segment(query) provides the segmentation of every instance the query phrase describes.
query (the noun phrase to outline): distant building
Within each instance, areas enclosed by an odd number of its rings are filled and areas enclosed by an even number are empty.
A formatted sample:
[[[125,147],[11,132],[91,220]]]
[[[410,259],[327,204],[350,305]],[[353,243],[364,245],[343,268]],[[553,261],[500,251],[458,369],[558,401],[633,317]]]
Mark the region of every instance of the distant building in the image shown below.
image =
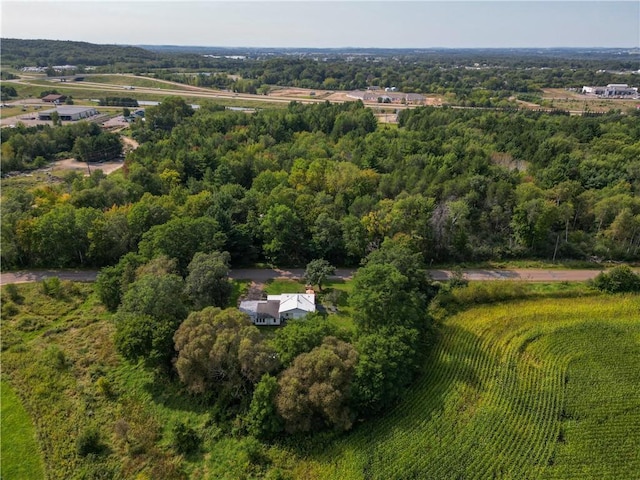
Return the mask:
[[[286,293],[281,295],[268,295],[267,300],[249,301],[242,301],[238,309],[248,314],[255,325],[280,325],[284,320],[300,318],[316,310],[315,305],[315,294],[310,293],[300,294],[290,294]]]
[[[425,98],[422,94],[411,93],[395,92],[390,89],[383,92],[379,91],[372,91],[374,90],[362,91],[358,90],[347,93],[346,96],[352,98],[361,100],[365,102],[396,103],[419,104],[424,103]]]
[[[60,120],[65,121],[75,121],[91,117],[97,115],[98,111],[94,107],[76,106],[59,106],[58,108],[43,111],[38,114],[39,120],[48,121],[52,120],[51,116],[53,112],[57,112]]]
[[[52,103],[59,103],[65,101],[67,97],[65,95],[55,94],[50,94],[43,97],[42,96],[42,100],[43,102]]]
[[[582,91],[583,94],[589,94],[604,97],[629,98],[634,98],[638,96],[638,87],[630,87],[626,84],[609,84],[605,87],[601,86],[583,86]]]

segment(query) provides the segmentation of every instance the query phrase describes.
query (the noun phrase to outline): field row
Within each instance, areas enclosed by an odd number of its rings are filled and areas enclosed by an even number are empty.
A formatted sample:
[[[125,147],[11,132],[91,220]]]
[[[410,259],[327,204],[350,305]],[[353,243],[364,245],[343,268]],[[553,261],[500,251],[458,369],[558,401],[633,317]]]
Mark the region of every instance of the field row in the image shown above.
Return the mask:
[[[578,302],[574,299],[512,303],[469,310],[446,321],[436,348],[427,364],[427,372],[405,400],[391,413],[373,424],[363,426],[328,452],[314,457],[304,468],[311,468],[319,478],[404,478],[452,479],[521,478],[632,478],[640,469],[640,394],[640,299],[636,297],[621,298],[599,297]]]

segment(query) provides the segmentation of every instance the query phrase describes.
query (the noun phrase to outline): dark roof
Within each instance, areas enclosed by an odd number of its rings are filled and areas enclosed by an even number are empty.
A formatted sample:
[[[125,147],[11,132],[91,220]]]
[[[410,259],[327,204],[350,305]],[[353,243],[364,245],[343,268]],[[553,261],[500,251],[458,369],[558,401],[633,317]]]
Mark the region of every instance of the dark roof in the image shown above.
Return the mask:
[[[42,98],[42,100],[48,102],[52,102],[58,100],[63,100],[67,98],[65,95],[55,94],[49,94]]]
[[[279,318],[279,311],[280,301],[269,300],[267,301],[258,303],[257,310],[257,314],[262,317],[267,316],[274,318]]]

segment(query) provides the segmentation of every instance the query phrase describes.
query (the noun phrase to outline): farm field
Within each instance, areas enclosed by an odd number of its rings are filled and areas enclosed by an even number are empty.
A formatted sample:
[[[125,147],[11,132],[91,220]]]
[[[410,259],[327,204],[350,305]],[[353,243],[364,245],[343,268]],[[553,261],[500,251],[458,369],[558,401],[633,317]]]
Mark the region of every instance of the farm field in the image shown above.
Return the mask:
[[[362,427],[320,454],[311,456],[298,467],[297,478],[363,479],[450,478],[635,479],[640,468],[640,297],[598,297],[586,299],[550,299],[507,303],[470,309],[445,321],[435,348],[426,366],[426,373],[400,406],[386,417]]]
[[[263,445],[250,437],[228,435],[229,426],[215,416],[212,409],[192,399],[177,384],[156,378],[141,366],[124,363],[113,349],[114,322],[94,296],[92,285],[62,282],[54,293],[44,294],[42,283],[24,284],[12,289],[3,288],[3,380],[14,389],[35,426],[46,471],[51,478],[145,478],[282,478],[287,479],[446,478],[630,479],[640,468],[640,302],[640,296],[595,295],[580,284],[526,286],[536,298],[473,307],[442,321],[422,377],[400,405],[383,418],[365,423],[345,436],[323,435],[310,439],[294,437]],[[184,457],[171,449],[172,430],[178,423],[189,424],[204,436],[203,453]],[[76,439],[93,431],[99,431],[98,455],[79,456]],[[350,292],[351,282],[329,282],[325,288]],[[272,282],[266,287],[271,292],[293,286],[288,282]],[[240,290],[249,286],[246,282],[237,285]]]

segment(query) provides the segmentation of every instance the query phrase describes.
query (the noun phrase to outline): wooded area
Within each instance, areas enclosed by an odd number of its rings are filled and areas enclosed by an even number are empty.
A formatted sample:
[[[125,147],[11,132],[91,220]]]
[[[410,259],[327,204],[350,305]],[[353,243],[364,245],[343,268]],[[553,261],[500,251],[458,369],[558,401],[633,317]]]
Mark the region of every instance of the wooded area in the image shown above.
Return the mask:
[[[147,121],[134,124],[133,136],[143,144],[128,156],[123,173],[105,178],[98,171],[87,179],[70,173],[63,183],[26,191],[5,186],[2,218],[3,268],[94,266],[114,265],[126,252],[138,252],[150,258],[161,253],[177,258],[183,270],[197,251],[219,249],[230,253],[232,267],[265,260],[277,265],[303,265],[315,258],[323,258],[336,265],[356,265],[387,238],[409,236],[426,263],[531,257],[549,259],[637,259],[640,240],[638,188],[640,177],[640,124],[637,112],[627,115],[613,112],[600,117],[554,116],[538,113],[422,108],[401,112],[399,128],[377,126],[372,112],[358,103],[305,106],[293,103],[286,110],[264,110],[252,115],[205,106],[195,112],[180,99],[172,98],[147,111]],[[27,142],[18,128],[2,145],[7,160],[41,145],[40,141]],[[34,139],[63,136],[68,140],[60,149],[79,149],[84,140],[72,141],[75,130],[85,128],[80,124],[58,129],[44,129]]]

